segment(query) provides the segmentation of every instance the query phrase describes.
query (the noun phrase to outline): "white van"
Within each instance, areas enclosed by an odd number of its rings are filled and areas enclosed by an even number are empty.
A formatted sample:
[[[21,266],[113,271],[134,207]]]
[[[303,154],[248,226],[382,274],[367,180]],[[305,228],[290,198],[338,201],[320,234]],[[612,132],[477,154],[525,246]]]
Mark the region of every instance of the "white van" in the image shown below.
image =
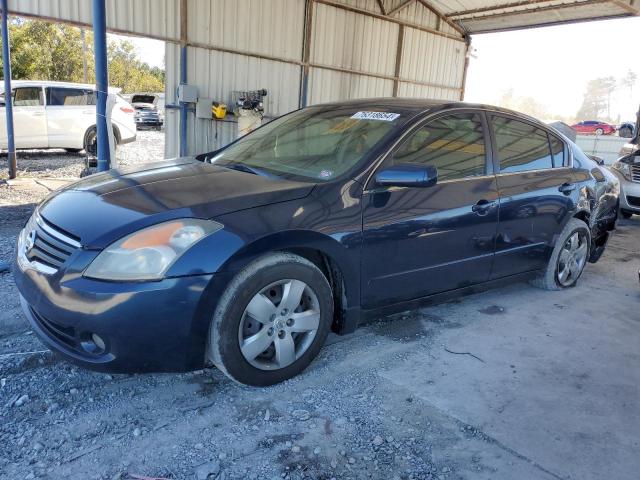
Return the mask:
[[[94,85],[47,81],[13,81],[11,95],[13,106],[15,145],[17,149],[40,148],[61,148],[76,152],[84,149],[90,154],[95,154],[96,144],[96,94]],[[116,144],[122,144],[136,140],[136,130],[133,107],[117,93],[121,90],[109,88],[109,93],[116,95],[116,103],[112,111],[112,122]],[[5,108],[4,88],[0,83],[0,94],[3,98],[0,104],[0,148],[7,149],[6,113]]]

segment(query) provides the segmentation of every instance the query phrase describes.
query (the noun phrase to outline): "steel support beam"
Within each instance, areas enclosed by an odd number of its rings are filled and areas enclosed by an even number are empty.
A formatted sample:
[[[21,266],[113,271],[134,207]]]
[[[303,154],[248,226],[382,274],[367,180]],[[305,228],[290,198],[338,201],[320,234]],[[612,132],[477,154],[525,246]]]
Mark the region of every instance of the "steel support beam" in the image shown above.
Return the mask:
[[[432,28],[425,27],[421,25],[409,22],[393,17],[387,16],[359,8],[329,0],[314,0],[318,4],[322,4],[343,10],[386,21],[402,25],[439,36],[441,36],[462,42],[466,41],[461,36],[445,33]]]
[[[473,15],[480,13],[489,12],[510,8],[514,8],[524,6],[535,6],[536,4],[551,3],[552,0],[521,0],[512,2],[466,10],[456,11],[445,14],[449,18],[454,18],[462,16]]]
[[[400,25],[398,30],[398,34],[396,54],[394,74],[395,77],[393,85],[393,91],[392,96],[397,98],[399,89],[402,60],[404,41],[404,26]]]
[[[107,40],[106,39],[106,23],[105,0],[93,0],[92,4],[94,40],[95,72],[96,84],[96,119],[97,141],[97,169],[99,172],[108,170],[110,166],[109,136],[106,114],[106,107],[108,92]]]
[[[424,0],[418,0],[419,3],[427,9],[431,11],[437,17],[439,22],[442,21],[449,25],[449,26],[462,35],[466,37],[467,33],[461,26],[451,20],[438,9],[432,5],[430,1]]]
[[[548,0],[542,2],[538,1],[526,2],[519,2],[506,6],[501,9],[496,7],[480,11],[480,10],[454,13],[447,16],[448,18],[462,21],[467,20],[479,20],[489,18],[505,17],[509,16],[534,13],[548,11],[560,10],[588,5],[611,3],[611,0],[591,0],[577,1],[570,3],[535,6],[541,3],[548,3]],[[515,8],[518,7],[531,7],[517,10],[506,11],[499,11],[506,8]]]
[[[187,85],[187,44],[188,40],[187,23],[187,0],[181,0],[180,5],[180,85]],[[179,104],[180,112],[180,134],[179,153],[181,157],[188,155],[187,134],[188,136],[188,104],[180,100]]]
[[[311,46],[313,22],[314,4],[314,0],[306,0],[305,11],[305,16],[304,35],[302,71],[301,76],[299,107],[306,107],[308,104],[308,83],[309,81]]]
[[[515,10],[506,12],[496,12],[494,13],[488,12],[484,14],[476,16],[459,18],[459,20],[463,22],[466,20],[475,20],[477,21],[485,19],[491,19],[516,16],[549,11],[557,11],[579,7],[587,3],[592,4],[598,4],[609,3],[609,0],[590,0],[587,2],[580,2],[565,4],[548,5],[537,7],[530,9]]]
[[[628,3],[624,0],[611,0],[611,3],[630,13],[634,15],[639,15],[640,13],[640,9],[636,8],[632,4]]]
[[[398,5],[394,8],[390,10],[386,13],[387,16],[391,16],[403,9],[411,4],[414,0],[405,0],[404,2]]]
[[[471,45],[470,40],[467,43],[465,53],[465,60],[463,69],[462,88],[460,94],[460,101],[464,101],[466,92],[466,87],[468,71],[470,59],[469,59],[471,51]]]
[[[8,15],[7,0],[1,0],[0,6],[2,10],[1,14],[2,32],[2,51],[4,84],[4,91],[7,137],[8,152],[7,153],[9,179],[15,179],[17,167],[16,156],[13,117],[13,109],[11,93],[11,77],[10,50],[8,26]]]

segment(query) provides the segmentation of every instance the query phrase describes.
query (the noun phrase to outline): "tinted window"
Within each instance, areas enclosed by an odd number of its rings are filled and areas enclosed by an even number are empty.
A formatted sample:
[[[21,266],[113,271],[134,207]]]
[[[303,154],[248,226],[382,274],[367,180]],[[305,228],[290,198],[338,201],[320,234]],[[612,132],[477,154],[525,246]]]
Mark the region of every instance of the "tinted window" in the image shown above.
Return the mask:
[[[485,147],[482,122],[479,114],[460,114],[439,118],[422,127],[407,140],[394,155],[393,160],[394,165],[402,163],[431,165],[437,167],[439,180],[449,180],[477,176],[485,174]]]
[[[564,143],[554,136],[550,135],[549,138],[550,138],[551,150],[553,158],[553,166],[557,168],[558,167],[567,166],[568,162],[565,153],[565,148]]]
[[[549,141],[546,132],[532,125],[509,118],[499,117],[493,117],[493,125],[500,164],[500,172],[507,173],[552,168],[552,159],[549,146]]]
[[[95,92],[90,89],[64,88],[57,87],[47,88],[47,104],[50,106],[76,106],[95,105]]]
[[[14,106],[38,106],[43,105],[42,96],[42,89],[39,87],[26,87],[24,88],[16,88],[14,91]]]

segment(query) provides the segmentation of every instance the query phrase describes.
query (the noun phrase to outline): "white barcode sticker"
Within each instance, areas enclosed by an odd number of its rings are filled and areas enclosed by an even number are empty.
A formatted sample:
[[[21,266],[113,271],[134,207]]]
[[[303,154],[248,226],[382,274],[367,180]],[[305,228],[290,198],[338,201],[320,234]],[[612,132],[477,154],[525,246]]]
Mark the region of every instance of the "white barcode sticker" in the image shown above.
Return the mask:
[[[393,121],[401,115],[397,113],[382,112],[366,111],[356,112],[351,118],[353,119],[368,120],[388,121],[389,122]]]

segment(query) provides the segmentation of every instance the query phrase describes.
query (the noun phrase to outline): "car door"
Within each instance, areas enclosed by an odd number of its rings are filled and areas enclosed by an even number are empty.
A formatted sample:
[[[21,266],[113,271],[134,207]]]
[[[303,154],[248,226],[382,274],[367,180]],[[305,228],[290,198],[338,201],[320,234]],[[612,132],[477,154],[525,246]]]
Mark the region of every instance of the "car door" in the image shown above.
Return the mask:
[[[362,303],[366,309],[417,298],[482,282],[488,279],[493,256],[498,216],[498,191],[492,168],[490,150],[486,143],[486,120],[482,111],[461,110],[454,113],[443,114],[419,125],[395,148],[389,153],[377,171],[401,164],[431,165],[438,170],[438,182],[430,187],[385,187],[376,184],[374,174],[368,183],[363,194],[363,249],[361,272]]]
[[[48,148],[46,118],[43,91],[41,86],[30,86],[28,87],[17,87],[12,90],[15,143],[16,148]]]
[[[60,148],[83,148],[84,137],[89,127],[95,124],[95,92],[89,88],[67,87],[52,86],[46,88],[47,106],[47,122],[50,146]]]
[[[496,245],[496,253],[491,278],[498,278],[543,268],[546,264],[553,248],[555,236],[561,231],[568,212],[573,209],[576,190],[575,180],[566,158],[568,154],[564,142],[540,126],[515,117],[498,114],[490,116],[497,174],[497,181],[500,194],[500,215]]]

